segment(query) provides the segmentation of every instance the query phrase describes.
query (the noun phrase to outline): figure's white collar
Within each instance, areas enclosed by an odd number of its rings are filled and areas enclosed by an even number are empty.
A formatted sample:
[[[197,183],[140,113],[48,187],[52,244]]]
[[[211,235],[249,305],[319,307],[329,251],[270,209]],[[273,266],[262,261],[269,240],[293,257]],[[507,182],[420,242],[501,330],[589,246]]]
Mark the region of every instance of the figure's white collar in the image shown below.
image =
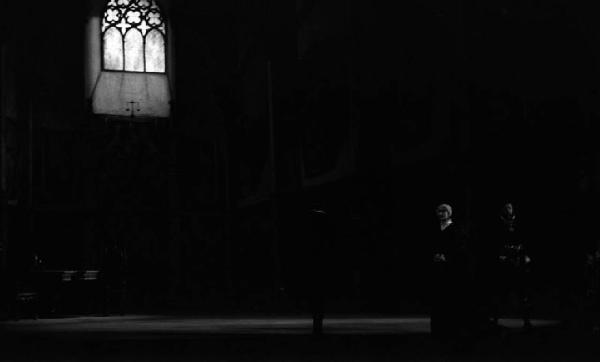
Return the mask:
[[[452,220],[453,219],[448,219],[441,223],[440,222],[440,227],[441,231],[444,231],[447,227],[453,223]]]

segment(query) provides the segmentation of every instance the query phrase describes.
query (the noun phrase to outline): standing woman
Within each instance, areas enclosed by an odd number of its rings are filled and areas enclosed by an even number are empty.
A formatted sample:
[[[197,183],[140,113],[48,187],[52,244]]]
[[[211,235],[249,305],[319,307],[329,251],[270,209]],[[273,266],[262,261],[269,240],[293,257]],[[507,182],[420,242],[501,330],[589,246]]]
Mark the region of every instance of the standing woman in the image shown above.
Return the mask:
[[[467,247],[467,240],[466,235],[462,228],[452,220],[452,207],[447,204],[441,204],[436,209],[436,214],[440,225],[434,233],[432,242],[433,262],[431,314],[431,334],[444,339],[469,332],[471,319],[469,311],[471,279],[471,265],[469,253]]]

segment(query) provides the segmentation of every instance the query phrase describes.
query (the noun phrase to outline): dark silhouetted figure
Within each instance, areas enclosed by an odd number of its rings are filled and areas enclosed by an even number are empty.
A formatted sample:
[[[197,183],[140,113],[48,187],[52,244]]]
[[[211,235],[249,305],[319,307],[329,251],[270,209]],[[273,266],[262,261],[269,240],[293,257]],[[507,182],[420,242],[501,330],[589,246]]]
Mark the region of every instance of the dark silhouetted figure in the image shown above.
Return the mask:
[[[327,212],[320,208],[312,208],[309,213],[309,222],[310,230],[308,243],[311,247],[311,260],[308,260],[309,294],[309,302],[312,316],[313,326],[313,333],[318,335],[322,333],[323,329],[324,309],[326,301],[327,286],[327,282],[329,275],[327,268],[328,262],[327,257],[333,236],[333,228],[330,216]]]
[[[433,236],[432,244],[433,264],[431,303],[431,333],[436,337],[444,339],[463,336],[470,331],[471,324],[470,297],[472,285],[471,281],[472,275],[470,269],[471,262],[467,246],[467,238],[463,229],[452,221],[452,207],[447,204],[442,204],[437,207],[436,212],[439,221],[439,225]]]
[[[596,249],[586,254],[585,273],[584,279],[586,287],[584,299],[585,307],[585,311],[587,315],[587,326],[595,333],[600,333],[600,240],[596,244],[595,248]]]
[[[124,304],[126,289],[126,284],[127,260],[125,250],[116,243],[106,247],[104,254],[101,272],[101,276],[103,284],[104,294],[104,299],[103,314],[108,315],[114,311],[117,311],[120,315],[124,315]]]
[[[516,296],[516,308],[518,312],[523,320],[523,326],[527,329],[531,328],[530,315],[531,310],[530,289],[530,272],[531,260],[527,253],[524,242],[524,236],[516,227],[516,214],[512,203],[506,203],[502,209],[491,236],[495,250],[496,259],[495,264],[494,282],[495,286],[493,320],[497,324],[507,297]]]

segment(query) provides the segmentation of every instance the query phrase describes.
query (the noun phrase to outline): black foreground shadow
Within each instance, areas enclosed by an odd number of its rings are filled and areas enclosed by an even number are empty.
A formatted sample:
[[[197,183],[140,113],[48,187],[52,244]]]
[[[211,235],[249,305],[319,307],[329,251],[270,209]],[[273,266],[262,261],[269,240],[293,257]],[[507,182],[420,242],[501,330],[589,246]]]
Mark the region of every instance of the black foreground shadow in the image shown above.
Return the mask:
[[[534,319],[534,329],[527,331],[522,329],[518,320],[506,319],[501,321],[502,327],[449,341],[435,340],[429,333],[429,318],[421,316],[398,317],[338,316],[325,319],[323,335],[311,335],[311,319],[307,316],[252,316],[244,317],[129,315],[121,317],[86,317],[9,321],[0,322],[2,346],[0,357],[2,361],[25,360],[130,361],[316,361],[481,360],[518,361],[537,360],[600,360],[600,336],[580,328],[567,327],[554,321]]]

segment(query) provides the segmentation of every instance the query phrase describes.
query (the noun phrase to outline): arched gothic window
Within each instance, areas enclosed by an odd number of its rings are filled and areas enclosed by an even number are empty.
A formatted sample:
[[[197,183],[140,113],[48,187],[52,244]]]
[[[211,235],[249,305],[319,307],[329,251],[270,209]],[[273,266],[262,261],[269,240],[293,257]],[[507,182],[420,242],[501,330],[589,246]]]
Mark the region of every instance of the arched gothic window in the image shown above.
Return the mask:
[[[173,86],[171,77],[173,70],[173,53],[169,48],[173,34],[169,31],[171,24],[165,14],[169,9],[170,0],[87,0],[90,4],[86,27],[86,95],[91,102],[92,114],[118,117],[159,118],[169,118]]]
[[[102,21],[102,69],[113,71],[144,72],[164,73],[166,69],[166,48],[165,44],[166,34],[166,25],[160,10],[155,0],[109,0]]]

